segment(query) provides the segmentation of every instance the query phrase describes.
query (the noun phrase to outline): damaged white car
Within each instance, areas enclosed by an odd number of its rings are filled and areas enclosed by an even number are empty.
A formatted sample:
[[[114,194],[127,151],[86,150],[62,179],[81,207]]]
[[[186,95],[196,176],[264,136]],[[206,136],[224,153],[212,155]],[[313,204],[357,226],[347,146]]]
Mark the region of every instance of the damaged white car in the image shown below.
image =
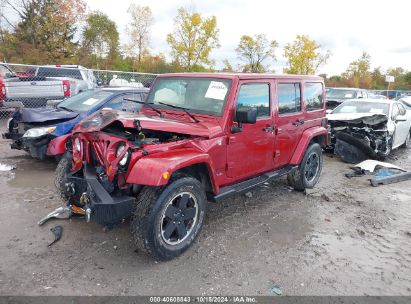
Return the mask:
[[[330,144],[329,149],[333,150],[335,154],[341,157],[345,161],[351,163],[357,163],[367,159],[384,159],[390,154],[392,150],[401,146],[406,147],[410,146],[411,126],[411,111],[407,111],[403,104],[397,101],[368,99],[356,99],[347,101],[340,105],[327,115],[329,126],[329,138]]]

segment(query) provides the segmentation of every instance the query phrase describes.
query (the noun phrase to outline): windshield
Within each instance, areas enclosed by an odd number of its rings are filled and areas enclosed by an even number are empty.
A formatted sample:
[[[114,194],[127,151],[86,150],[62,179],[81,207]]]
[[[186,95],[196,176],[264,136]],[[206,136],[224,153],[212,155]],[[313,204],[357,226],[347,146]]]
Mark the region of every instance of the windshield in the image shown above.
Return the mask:
[[[367,113],[384,114],[388,116],[389,114],[389,104],[385,103],[371,102],[347,101],[342,104],[333,110],[332,114],[341,113]]]
[[[355,98],[355,92],[354,90],[338,89],[329,89],[326,93],[326,97],[330,99],[346,99]]]
[[[231,80],[214,78],[200,78],[182,77],[176,78],[161,78],[156,81],[148,97],[147,102],[157,104],[161,107],[168,108],[160,103],[184,108],[191,112],[216,116],[222,116],[231,85]]]
[[[57,108],[64,110],[68,110],[70,111],[79,113],[86,112],[108,97],[114,93],[106,91],[98,90],[90,90],[78,94],[72,97],[66,99],[58,104]]]

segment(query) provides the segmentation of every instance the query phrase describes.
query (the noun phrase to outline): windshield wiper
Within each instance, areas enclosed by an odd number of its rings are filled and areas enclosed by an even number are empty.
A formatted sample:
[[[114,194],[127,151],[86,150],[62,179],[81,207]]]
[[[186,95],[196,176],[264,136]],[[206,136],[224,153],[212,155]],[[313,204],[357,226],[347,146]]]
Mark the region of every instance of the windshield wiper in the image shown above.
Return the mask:
[[[158,104],[159,104],[171,107],[171,108],[180,109],[182,110],[188,115],[197,123],[201,122],[190,112],[189,113],[189,109],[186,109],[188,108],[178,106],[165,103],[161,102],[158,102]]]
[[[162,119],[163,115],[162,112],[153,106],[154,103],[149,103],[144,101],[140,101],[132,99],[125,98],[122,100],[134,102],[139,104],[146,105],[159,114],[159,115]]]
[[[73,110],[63,106],[59,106],[56,108],[60,109],[65,110],[69,112],[75,112]]]

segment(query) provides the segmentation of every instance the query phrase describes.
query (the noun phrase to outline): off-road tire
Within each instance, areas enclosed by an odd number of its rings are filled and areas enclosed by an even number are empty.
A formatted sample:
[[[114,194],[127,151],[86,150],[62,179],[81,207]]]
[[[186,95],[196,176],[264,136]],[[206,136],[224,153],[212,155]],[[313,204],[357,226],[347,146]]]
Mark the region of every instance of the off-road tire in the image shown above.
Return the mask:
[[[319,179],[322,170],[323,162],[322,150],[320,145],[316,143],[312,143],[307,149],[299,167],[294,171],[288,174],[287,177],[288,184],[296,190],[299,191],[303,191],[308,188],[309,189],[313,188],[317,183]],[[308,159],[314,153],[317,155],[319,164],[318,170],[313,179],[309,180],[308,181],[304,173],[306,168]]]
[[[55,173],[55,185],[59,196],[63,201],[67,201],[68,199],[67,195],[65,193],[66,175],[70,172],[71,166],[71,156],[65,154],[60,160],[57,166]]]
[[[200,232],[204,222],[208,204],[206,197],[205,191],[200,181],[192,177],[186,176],[180,176],[170,181],[168,185],[161,187],[144,187],[138,195],[134,208],[130,225],[131,233],[138,251],[144,252],[161,260],[169,260],[178,256],[185,252],[192,244]],[[177,194],[187,192],[195,196],[198,206],[198,218],[190,234],[180,244],[174,245],[167,244],[162,238],[160,229],[160,224],[162,220],[163,212],[171,199]]]

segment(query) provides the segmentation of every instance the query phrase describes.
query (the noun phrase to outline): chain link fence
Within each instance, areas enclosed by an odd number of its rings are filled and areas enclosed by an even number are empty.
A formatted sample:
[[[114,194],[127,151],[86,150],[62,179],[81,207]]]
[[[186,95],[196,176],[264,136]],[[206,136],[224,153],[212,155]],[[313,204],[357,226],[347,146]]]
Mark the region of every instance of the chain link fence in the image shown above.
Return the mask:
[[[26,65],[20,64],[0,63],[0,120],[9,118],[16,110],[23,107],[28,108],[53,107],[61,101],[84,91],[101,87],[150,87],[157,74],[88,69],[84,67],[75,65]]]

